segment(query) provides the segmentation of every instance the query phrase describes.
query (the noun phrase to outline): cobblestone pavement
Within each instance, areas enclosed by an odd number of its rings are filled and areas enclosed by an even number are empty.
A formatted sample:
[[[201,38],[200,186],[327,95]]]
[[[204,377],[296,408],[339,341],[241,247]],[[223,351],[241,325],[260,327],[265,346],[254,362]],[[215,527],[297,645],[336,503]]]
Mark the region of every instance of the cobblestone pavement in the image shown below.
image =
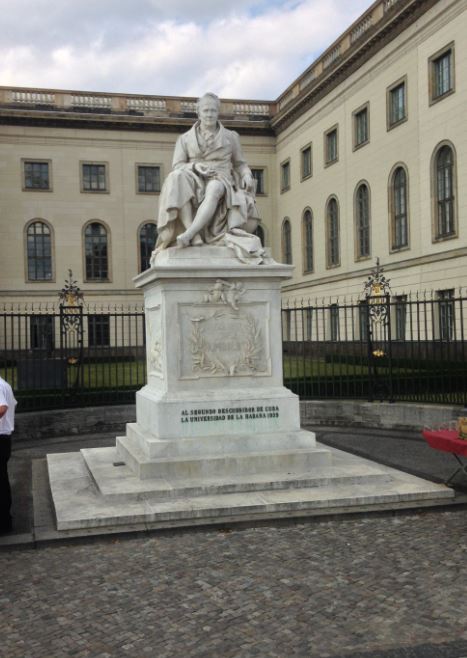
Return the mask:
[[[0,552],[0,654],[6,658],[100,658],[129,657],[174,658],[207,657],[226,658],[269,657],[452,658],[467,656],[467,511],[459,509],[392,516],[360,517],[238,529],[186,531],[43,546],[35,550],[20,548]]]
[[[4,547],[0,555],[0,658],[119,658],[170,658],[230,658],[302,656],[308,658],[467,658],[467,513],[466,509],[394,516],[372,516],[240,529],[186,531],[43,546],[37,549]],[[330,428],[319,432],[321,440],[434,479],[443,479],[453,470],[449,457],[430,450],[414,436],[391,432],[382,443],[381,434],[366,430],[344,431]],[[114,435],[90,437],[68,437],[45,442],[18,442],[12,461],[15,527],[17,533],[29,531],[31,514],[30,461],[51,452],[61,452],[97,445],[114,445]]]

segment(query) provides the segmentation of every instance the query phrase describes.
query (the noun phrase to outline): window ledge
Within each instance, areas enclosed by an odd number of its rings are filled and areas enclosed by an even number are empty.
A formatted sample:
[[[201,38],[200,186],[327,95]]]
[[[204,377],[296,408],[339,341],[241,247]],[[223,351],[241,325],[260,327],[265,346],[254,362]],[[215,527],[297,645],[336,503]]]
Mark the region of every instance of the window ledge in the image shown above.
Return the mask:
[[[405,246],[398,247],[392,246],[389,251],[390,254],[397,253],[410,250],[410,245],[403,245]]]
[[[455,89],[453,88],[441,95],[436,97],[431,97],[430,99],[429,106],[436,104],[455,93]]]
[[[387,130],[388,132],[407,122],[408,121],[408,117],[406,115],[404,118],[400,119],[399,120],[392,123],[388,123],[387,128]]]
[[[448,235],[436,236],[432,238],[432,243],[437,243],[447,241],[458,238],[458,234],[459,233],[455,232],[453,233]]]
[[[370,143],[370,140],[368,139],[358,144],[356,144],[353,146],[353,150],[354,152],[362,148]]]

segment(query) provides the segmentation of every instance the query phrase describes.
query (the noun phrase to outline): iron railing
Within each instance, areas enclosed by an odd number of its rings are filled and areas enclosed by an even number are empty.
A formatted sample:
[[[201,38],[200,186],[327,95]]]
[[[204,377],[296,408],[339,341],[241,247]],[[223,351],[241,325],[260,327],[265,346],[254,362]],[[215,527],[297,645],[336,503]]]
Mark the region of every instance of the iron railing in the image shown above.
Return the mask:
[[[282,311],[284,355],[284,384],[303,398],[315,399],[344,398],[467,405],[467,349],[464,330],[467,320],[467,297],[460,292],[456,295],[454,289],[431,294],[368,296],[361,300],[293,303],[285,306]]]
[[[20,405],[18,410],[48,409],[134,402],[134,393],[146,383],[145,333],[144,314],[141,306],[132,308],[61,304],[57,305],[5,306],[0,313],[0,374],[11,384]]]
[[[461,291],[446,290],[433,294],[368,296],[361,300],[332,300],[286,304],[282,311],[284,384],[303,398],[318,399],[345,398],[467,405],[467,349],[464,326],[467,322],[467,295]],[[51,409],[133,402],[136,391],[146,383],[145,328],[143,306],[126,307],[116,306],[110,307],[63,303],[59,305],[8,305],[0,309],[0,373],[13,387],[20,405],[18,410]]]

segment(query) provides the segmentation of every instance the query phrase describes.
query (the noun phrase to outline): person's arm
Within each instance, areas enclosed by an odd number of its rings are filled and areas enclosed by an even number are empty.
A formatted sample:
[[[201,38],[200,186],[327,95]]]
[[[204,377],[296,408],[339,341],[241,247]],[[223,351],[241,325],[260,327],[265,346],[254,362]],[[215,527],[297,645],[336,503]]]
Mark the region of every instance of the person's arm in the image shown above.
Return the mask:
[[[172,170],[182,168],[187,166],[189,160],[187,150],[186,148],[184,135],[181,135],[177,140],[175,145],[172,166]]]
[[[239,135],[236,132],[232,131],[233,139],[232,146],[233,150],[232,155],[233,165],[235,170],[240,177],[243,188],[249,192],[254,194],[255,188],[255,181],[252,175],[252,173],[243,155],[241,148]]]
[[[0,418],[2,418],[6,413],[8,409],[8,405],[0,405]]]

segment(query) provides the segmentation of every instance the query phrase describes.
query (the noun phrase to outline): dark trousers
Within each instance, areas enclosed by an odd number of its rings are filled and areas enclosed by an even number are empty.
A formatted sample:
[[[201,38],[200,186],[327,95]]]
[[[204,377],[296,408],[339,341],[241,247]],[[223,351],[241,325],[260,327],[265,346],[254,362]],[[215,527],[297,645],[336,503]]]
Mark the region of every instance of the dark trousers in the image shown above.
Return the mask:
[[[8,461],[11,455],[11,436],[1,435],[0,438],[0,529],[7,528],[11,525],[11,517],[10,513],[11,505],[11,492],[8,474]]]

